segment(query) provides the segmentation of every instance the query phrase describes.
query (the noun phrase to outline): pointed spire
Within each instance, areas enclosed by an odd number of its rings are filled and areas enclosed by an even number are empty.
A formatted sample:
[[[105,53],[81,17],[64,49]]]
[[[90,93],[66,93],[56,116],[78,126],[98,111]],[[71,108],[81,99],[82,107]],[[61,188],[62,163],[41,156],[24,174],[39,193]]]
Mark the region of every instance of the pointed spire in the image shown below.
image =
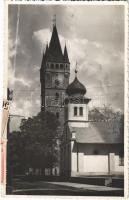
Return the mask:
[[[45,59],[45,53],[43,49],[43,55],[42,59],[41,68],[44,67]]]
[[[47,42],[46,47],[45,56],[47,56],[49,48],[48,49],[48,44]]]
[[[53,17],[52,22],[53,20],[53,27],[56,26],[56,14],[54,14]]]
[[[62,62],[63,62],[63,57],[60,43],[57,30],[56,25],[57,24],[54,24],[53,29],[52,36],[50,41],[49,50],[49,58],[51,61]]]
[[[64,61],[67,63],[69,63],[69,60],[67,50],[66,44],[65,42],[64,55]]]

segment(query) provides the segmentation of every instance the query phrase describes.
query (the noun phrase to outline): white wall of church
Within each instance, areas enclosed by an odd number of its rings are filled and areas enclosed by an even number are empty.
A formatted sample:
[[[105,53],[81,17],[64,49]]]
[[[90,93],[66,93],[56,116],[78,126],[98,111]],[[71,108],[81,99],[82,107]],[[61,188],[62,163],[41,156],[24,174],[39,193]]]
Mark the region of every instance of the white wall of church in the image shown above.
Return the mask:
[[[87,104],[69,104],[68,107],[68,120],[76,121],[74,122],[69,122],[69,125],[72,125],[74,127],[88,127],[88,123],[85,121],[88,121],[88,108]],[[83,114],[81,117],[79,114],[79,108],[82,107],[83,107]],[[74,107],[77,107],[77,114],[75,117],[74,112]]]
[[[80,173],[99,173],[106,174],[110,171],[112,173],[114,173],[118,172],[119,173],[123,173],[124,169],[124,166],[120,166],[119,160],[119,156],[118,154],[119,150],[119,146],[116,144],[117,145],[105,144],[74,144],[74,141],[72,141],[71,150],[71,171],[73,175]],[[94,154],[95,150],[99,153],[96,155]],[[78,172],[77,169],[77,165],[78,167]],[[77,163],[78,160],[78,165]],[[78,152],[77,150],[78,148]]]
[[[108,155],[87,155],[85,156],[84,157],[84,172],[99,172],[104,173],[102,172],[107,173],[108,173]]]
[[[74,175],[74,172],[77,172],[77,159],[76,146],[74,145],[74,141],[72,141],[71,144],[71,150],[72,154],[71,159],[71,171]],[[74,150],[73,151],[73,149],[74,149]]]
[[[89,123],[90,122],[68,122],[69,126],[75,127],[79,127],[83,128],[88,127]]]

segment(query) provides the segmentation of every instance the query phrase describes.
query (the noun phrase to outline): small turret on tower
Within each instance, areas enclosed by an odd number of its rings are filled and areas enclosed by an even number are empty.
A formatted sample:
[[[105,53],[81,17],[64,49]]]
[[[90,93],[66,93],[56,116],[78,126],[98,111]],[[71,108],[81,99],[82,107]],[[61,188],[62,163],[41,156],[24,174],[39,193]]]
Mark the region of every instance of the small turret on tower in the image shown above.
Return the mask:
[[[84,85],[78,80],[77,75],[77,69],[75,69],[75,77],[74,81],[70,84],[68,86],[66,90],[66,92],[68,96],[65,100],[65,110],[67,111],[66,115],[66,119],[64,120],[68,121],[68,124],[73,127],[87,127],[88,125],[88,104],[91,99],[87,98],[84,96],[86,93],[86,89]]]
[[[66,63],[70,63],[69,60],[67,50],[66,44],[65,43],[64,53],[63,58],[64,56],[64,62]]]

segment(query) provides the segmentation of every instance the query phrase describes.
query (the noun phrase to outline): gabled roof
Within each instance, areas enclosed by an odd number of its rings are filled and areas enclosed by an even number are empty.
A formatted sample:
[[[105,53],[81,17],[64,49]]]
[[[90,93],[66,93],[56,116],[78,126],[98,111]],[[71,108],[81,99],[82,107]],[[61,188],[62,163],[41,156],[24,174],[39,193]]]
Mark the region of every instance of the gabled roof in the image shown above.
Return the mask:
[[[70,128],[70,132],[75,132],[75,139],[77,143],[103,143],[108,144],[123,143],[123,139],[124,139],[123,133],[120,132],[119,124],[118,121],[113,121],[115,122],[89,122],[89,127],[82,128],[80,127],[68,127]]]
[[[54,25],[53,28],[52,36],[50,42],[49,48],[48,51],[47,60],[50,61],[63,62],[63,56],[60,43],[57,30],[56,25]]]

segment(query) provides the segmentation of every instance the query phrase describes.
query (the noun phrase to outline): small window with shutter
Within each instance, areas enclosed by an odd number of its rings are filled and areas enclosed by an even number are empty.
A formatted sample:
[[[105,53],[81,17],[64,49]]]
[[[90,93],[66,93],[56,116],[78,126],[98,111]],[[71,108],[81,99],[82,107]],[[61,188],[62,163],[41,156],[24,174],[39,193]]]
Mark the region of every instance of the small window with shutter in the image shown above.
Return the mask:
[[[74,116],[77,116],[77,107],[74,107]]]
[[[83,107],[80,107],[79,110],[79,115],[82,116],[83,116]]]

